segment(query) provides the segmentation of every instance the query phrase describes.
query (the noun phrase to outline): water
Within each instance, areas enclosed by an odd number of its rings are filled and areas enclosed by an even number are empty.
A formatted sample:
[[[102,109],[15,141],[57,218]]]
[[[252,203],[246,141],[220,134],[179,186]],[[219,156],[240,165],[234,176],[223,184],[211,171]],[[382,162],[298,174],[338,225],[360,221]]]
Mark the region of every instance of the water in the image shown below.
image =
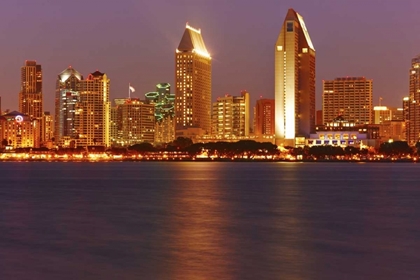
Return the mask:
[[[412,163],[298,163],[158,162],[69,163],[62,162],[0,162],[0,279],[420,279],[420,165]]]

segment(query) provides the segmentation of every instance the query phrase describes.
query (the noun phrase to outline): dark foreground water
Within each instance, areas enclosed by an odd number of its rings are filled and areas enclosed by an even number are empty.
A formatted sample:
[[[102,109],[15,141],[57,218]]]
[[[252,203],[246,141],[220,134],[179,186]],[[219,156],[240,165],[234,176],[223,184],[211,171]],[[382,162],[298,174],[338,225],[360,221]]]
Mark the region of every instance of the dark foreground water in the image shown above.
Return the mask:
[[[135,162],[89,163],[0,162],[0,279],[382,279],[420,279],[420,165],[400,163],[359,164],[355,163],[234,163],[212,162]]]

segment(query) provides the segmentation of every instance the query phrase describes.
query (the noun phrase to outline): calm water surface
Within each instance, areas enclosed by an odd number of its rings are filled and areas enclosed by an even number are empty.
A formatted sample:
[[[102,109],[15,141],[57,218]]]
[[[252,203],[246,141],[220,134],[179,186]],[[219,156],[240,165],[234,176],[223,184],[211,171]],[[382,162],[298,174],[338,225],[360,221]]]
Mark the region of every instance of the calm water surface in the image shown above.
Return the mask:
[[[299,163],[155,162],[74,163],[11,162],[0,162],[0,279],[420,279],[420,164]]]

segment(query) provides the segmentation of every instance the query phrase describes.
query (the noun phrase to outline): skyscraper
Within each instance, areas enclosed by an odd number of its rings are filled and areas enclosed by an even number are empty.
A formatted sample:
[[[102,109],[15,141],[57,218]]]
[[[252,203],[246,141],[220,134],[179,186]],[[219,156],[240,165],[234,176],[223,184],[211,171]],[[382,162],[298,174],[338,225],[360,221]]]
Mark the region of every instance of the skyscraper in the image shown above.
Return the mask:
[[[118,106],[121,110],[122,136],[122,141],[124,146],[129,146],[140,143],[145,142],[153,144],[155,135],[155,104],[148,104],[145,102],[138,99],[130,98],[131,99],[126,99],[125,103]]]
[[[374,124],[373,115],[373,81],[365,78],[366,77],[345,77],[341,78],[337,78],[333,80],[323,81],[323,122],[330,122],[338,116],[342,117],[347,121],[353,122],[356,124]]]
[[[19,94],[19,111],[33,118],[42,118],[43,114],[43,107],[42,84],[42,72],[41,65],[37,64],[36,61],[29,61],[25,61],[25,65],[21,67],[21,90]]]
[[[275,46],[275,126],[276,142],[293,144],[296,137],[309,137],[310,133],[315,130],[315,50],[304,22],[303,17],[292,9],[289,9],[278,37]]]
[[[175,100],[176,132],[177,136],[201,135],[210,133],[211,127],[211,57],[207,50],[202,37],[200,29],[195,29],[187,24],[186,28],[175,54],[175,79],[176,83]]]
[[[408,113],[406,122],[406,130],[407,140],[409,144],[414,144],[420,140],[420,55],[419,55],[412,59],[410,72],[409,87],[409,99],[407,103]]]
[[[255,123],[254,131],[255,135],[259,136],[266,135],[274,135],[274,117],[275,111],[274,109],[275,103],[273,99],[260,99],[256,101],[255,112],[255,116],[254,125]]]
[[[109,99],[110,81],[106,74],[96,71],[93,73],[89,74],[86,80],[81,80],[79,90],[80,98],[76,105],[75,120],[74,125],[75,137],[77,140],[77,144],[82,146],[95,145],[99,145],[110,146],[110,103]]]
[[[171,87],[169,83],[160,83],[156,85],[156,92],[149,92],[145,95],[147,103],[154,104],[155,108],[155,144],[167,143],[172,142],[175,138],[175,127],[174,108],[175,94],[171,93],[170,90]]]
[[[55,127],[54,131],[55,139],[55,143],[60,144],[63,137],[70,139],[75,137],[75,131],[74,124],[76,105],[79,100],[80,95],[79,92],[80,83],[83,79],[83,76],[76,70],[70,66],[57,76],[55,99]]]
[[[213,105],[212,134],[217,137],[223,138],[238,137],[244,137],[249,136],[250,124],[250,108],[249,110],[250,100],[249,93],[245,91],[242,91],[240,96],[225,95],[224,97],[219,97]]]

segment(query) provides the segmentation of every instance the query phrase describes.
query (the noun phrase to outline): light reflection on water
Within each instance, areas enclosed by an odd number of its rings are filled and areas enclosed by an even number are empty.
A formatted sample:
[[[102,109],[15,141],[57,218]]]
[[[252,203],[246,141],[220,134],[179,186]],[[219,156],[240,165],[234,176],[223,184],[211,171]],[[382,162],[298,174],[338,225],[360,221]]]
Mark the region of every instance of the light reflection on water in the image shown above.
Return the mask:
[[[416,164],[286,163],[154,162],[128,163],[0,163],[0,279],[415,279],[420,278],[420,226],[418,219],[420,212],[420,173]]]

